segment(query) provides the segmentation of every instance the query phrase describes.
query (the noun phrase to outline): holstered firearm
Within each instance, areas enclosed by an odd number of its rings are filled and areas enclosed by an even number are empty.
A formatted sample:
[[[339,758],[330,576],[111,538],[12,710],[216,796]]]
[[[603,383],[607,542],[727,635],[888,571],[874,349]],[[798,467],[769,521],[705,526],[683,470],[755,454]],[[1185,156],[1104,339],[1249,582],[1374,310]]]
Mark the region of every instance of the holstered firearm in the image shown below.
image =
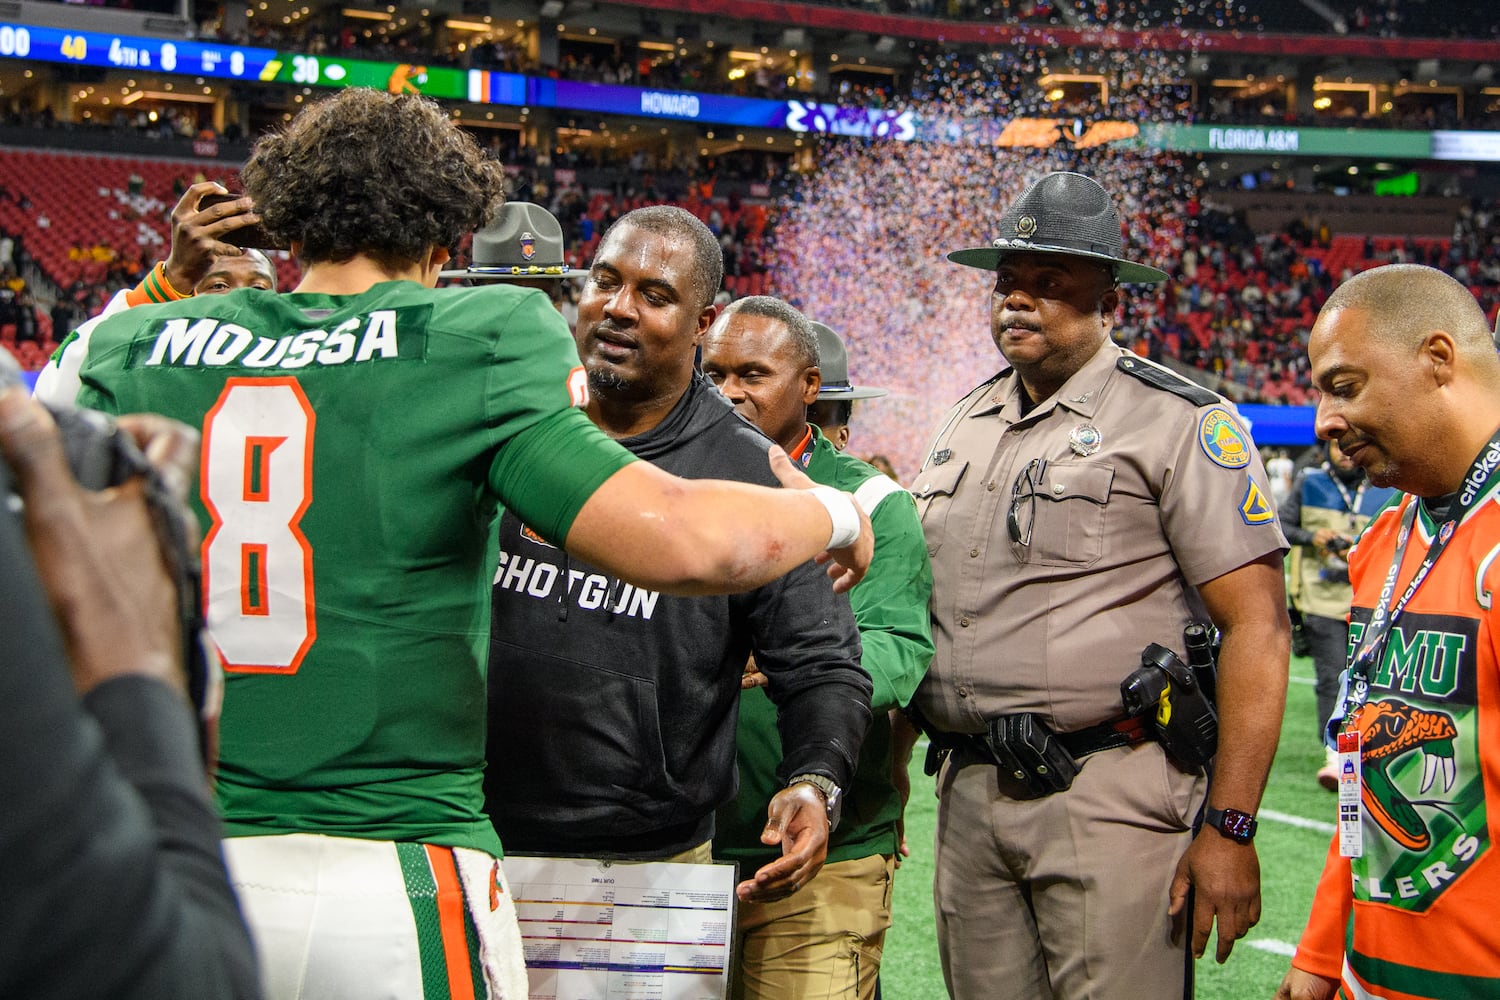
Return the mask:
[[[1121,683],[1121,695],[1126,714],[1143,714],[1149,719],[1156,738],[1180,769],[1190,773],[1201,772],[1214,756],[1217,749],[1217,715],[1213,699],[1216,681],[1212,641],[1205,626],[1191,623],[1184,631],[1184,639],[1192,666],[1187,665],[1171,650],[1156,643],[1149,644],[1141,653],[1142,665]]]

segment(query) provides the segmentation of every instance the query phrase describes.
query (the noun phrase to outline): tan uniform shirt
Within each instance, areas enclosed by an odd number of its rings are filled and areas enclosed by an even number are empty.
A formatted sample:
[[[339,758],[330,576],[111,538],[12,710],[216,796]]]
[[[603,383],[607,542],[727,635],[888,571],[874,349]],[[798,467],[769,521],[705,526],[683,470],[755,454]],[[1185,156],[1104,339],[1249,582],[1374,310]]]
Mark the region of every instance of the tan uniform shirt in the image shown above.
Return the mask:
[[[1059,732],[1084,728],[1122,713],[1119,683],[1140,664],[1141,649],[1155,641],[1183,655],[1182,628],[1191,620],[1208,620],[1194,587],[1287,546],[1276,519],[1262,462],[1227,402],[1200,406],[1118,369],[1116,364],[1150,365],[1108,341],[1056,394],[1022,417],[1019,379],[1005,374],[962,399],[945,419],[914,483],[934,572],[933,635],[937,652],[916,700],[936,728],[957,732],[981,732],[988,718],[1016,712],[1039,712]],[[1006,521],[1013,508],[1020,533],[1030,528],[1029,545],[1013,541]]]

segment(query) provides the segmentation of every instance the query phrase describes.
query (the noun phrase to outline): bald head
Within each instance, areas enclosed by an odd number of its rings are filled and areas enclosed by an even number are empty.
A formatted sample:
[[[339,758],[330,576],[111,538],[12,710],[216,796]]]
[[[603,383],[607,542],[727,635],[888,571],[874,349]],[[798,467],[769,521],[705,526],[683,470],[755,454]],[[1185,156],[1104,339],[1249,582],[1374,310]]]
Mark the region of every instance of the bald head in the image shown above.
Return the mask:
[[[1331,295],[1322,310],[1323,315],[1339,310],[1361,310],[1379,319],[1370,325],[1370,333],[1394,346],[1415,348],[1432,330],[1444,330],[1452,336],[1459,353],[1467,360],[1494,360],[1495,348],[1488,322],[1477,300],[1464,285],[1440,270],[1416,264],[1394,264],[1364,271],[1340,285]]]
[[[1321,310],[1307,344],[1313,382],[1320,392],[1315,419],[1317,436],[1332,441],[1377,484],[1432,498],[1456,490],[1471,462],[1500,422],[1500,363],[1484,313],[1468,289],[1441,271],[1417,265],[1392,265],[1365,271],[1339,286]]]

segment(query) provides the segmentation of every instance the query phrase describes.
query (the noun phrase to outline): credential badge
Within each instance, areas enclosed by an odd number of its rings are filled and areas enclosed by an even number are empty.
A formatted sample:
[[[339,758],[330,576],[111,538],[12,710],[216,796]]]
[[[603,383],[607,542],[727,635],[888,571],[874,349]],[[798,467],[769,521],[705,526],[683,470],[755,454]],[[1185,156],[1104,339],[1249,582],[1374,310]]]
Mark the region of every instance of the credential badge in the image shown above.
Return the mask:
[[[1029,239],[1037,232],[1037,223],[1034,217],[1027,215],[1023,215],[1016,221],[1016,234],[1018,238],[1025,239]]]
[[[1102,435],[1099,429],[1090,423],[1084,423],[1077,426],[1070,431],[1068,439],[1070,449],[1076,454],[1082,457],[1088,457],[1098,452],[1102,443]]]
[[[534,258],[536,252],[535,247],[535,241],[532,233],[528,232],[523,232],[519,240],[521,253],[524,260],[530,260]]]

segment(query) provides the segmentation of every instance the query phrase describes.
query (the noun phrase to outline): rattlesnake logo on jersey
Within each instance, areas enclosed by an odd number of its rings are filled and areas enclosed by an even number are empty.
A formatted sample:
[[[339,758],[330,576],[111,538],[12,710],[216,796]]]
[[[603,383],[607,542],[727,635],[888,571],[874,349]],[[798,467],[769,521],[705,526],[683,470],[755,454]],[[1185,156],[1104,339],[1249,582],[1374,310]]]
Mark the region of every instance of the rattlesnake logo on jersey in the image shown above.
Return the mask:
[[[1456,778],[1453,740],[1459,734],[1452,717],[1446,713],[1417,708],[1398,700],[1387,698],[1360,706],[1351,722],[1360,731],[1364,782],[1362,801],[1367,814],[1378,827],[1400,846],[1412,851],[1422,851],[1431,844],[1431,834],[1426,822],[1417,811],[1414,803],[1399,790],[1388,774],[1388,767],[1407,754],[1420,749],[1425,758],[1420,791],[1425,793],[1441,771],[1444,791],[1452,791]]]

